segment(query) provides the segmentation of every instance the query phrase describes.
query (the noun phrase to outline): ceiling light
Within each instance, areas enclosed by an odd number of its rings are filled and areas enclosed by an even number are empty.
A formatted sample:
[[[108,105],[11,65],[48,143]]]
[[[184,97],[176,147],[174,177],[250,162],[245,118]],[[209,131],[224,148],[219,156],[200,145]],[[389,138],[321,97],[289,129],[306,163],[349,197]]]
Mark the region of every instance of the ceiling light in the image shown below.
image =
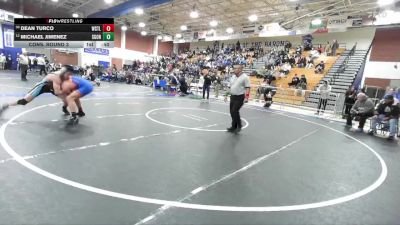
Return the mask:
[[[378,5],[383,6],[385,6],[393,3],[395,1],[393,0],[378,0],[377,4],[378,2]]]
[[[105,3],[110,4],[114,1],[112,0],[104,0]]]
[[[52,2],[58,2],[58,0],[52,0]]]
[[[198,18],[199,16],[198,12],[196,11],[191,11],[190,16],[192,18]]]
[[[182,38],[182,35],[180,34],[176,34],[177,39],[178,38]]]
[[[313,24],[311,25],[320,25],[322,23],[321,19],[315,19],[314,20],[313,19],[311,23]]]
[[[226,32],[230,34],[234,32],[233,28],[228,28],[227,27]]]
[[[123,25],[121,28],[121,30],[125,31],[129,28],[125,25]]]
[[[142,15],[144,12],[142,8],[137,8],[136,7],[135,12],[137,15]]]
[[[183,25],[179,28],[183,31],[186,31],[187,30],[187,26],[185,25]]]
[[[210,23],[210,26],[215,27],[219,24],[218,23],[216,20],[212,20]]]
[[[72,16],[74,18],[78,18],[79,16],[79,14],[75,13],[73,13]]]
[[[147,34],[147,32],[145,31],[141,31],[141,35],[144,36],[148,35]]]
[[[142,28],[145,27],[145,23],[141,22],[138,24],[140,28],[141,26]]]
[[[248,18],[250,22],[254,22],[258,20],[258,19],[257,15],[253,15],[255,14],[251,15],[248,17]]]

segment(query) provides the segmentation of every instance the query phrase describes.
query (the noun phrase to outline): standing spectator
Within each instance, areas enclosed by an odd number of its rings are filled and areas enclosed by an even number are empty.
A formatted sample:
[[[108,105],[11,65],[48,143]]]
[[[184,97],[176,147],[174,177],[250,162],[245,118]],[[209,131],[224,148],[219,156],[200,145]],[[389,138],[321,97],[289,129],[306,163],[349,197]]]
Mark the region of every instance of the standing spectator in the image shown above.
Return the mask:
[[[0,69],[3,70],[5,69],[6,58],[2,52],[0,55]]]
[[[336,56],[336,52],[339,47],[339,42],[338,44],[337,40],[334,40],[332,44],[332,56]]]
[[[5,68],[5,70],[11,70],[12,68],[12,59],[11,54],[9,54],[6,59]]]
[[[345,94],[345,107],[344,111],[343,118],[347,118],[350,114],[350,111],[356,100],[356,92],[354,87],[352,87],[348,89]]]
[[[328,41],[325,47],[324,52],[325,50],[325,55],[328,56],[332,53],[331,52],[332,48],[330,43],[328,42],[330,41]]]
[[[16,61],[17,65],[17,71],[21,70],[20,69],[20,62],[19,64],[20,58],[20,53],[17,53]]]
[[[33,68],[34,72],[37,72],[38,62],[38,60],[36,56],[35,55],[32,61],[33,61]]]
[[[377,126],[381,122],[385,121],[389,122],[389,136],[388,140],[393,140],[396,134],[397,134],[400,109],[398,104],[394,104],[394,97],[391,95],[386,95],[383,101],[377,105],[375,115],[372,119],[372,126],[370,131],[369,132],[370,136],[376,134]]]
[[[29,59],[27,55],[27,52],[22,52],[24,53],[20,54],[20,58],[19,63],[20,61],[21,76],[21,80],[23,81],[27,81],[26,76],[27,76],[27,72],[29,63]]]
[[[346,126],[351,127],[352,125],[352,120],[356,117],[360,118],[359,119],[359,125],[357,130],[355,131],[359,132],[363,132],[363,130],[366,120],[370,117],[374,116],[374,103],[363,93],[359,93],[357,96],[357,100],[350,111],[350,116],[347,117],[347,121]]]
[[[318,115],[320,111],[321,110],[323,114],[326,108],[327,102],[328,101],[331,90],[331,86],[329,85],[328,81],[324,80],[322,84],[318,87],[317,92],[320,93],[320,97],[318,107],[318,109],[316,113]],[[322,107],[322,111],[321,109]]]
[[[207,91],[207,100],[209,100],[209,97],[210,87],[212,83],[211,76],[210,78],[209,71],[210,67],[208,65],[204,65],[202,69],[202,74],[204,79],[203,88],[203,100],[205,100],[205,94]]]
[[[47,76],[46,65],[46,64],[45,60],[43,56],[39,56],[37,59],[37,63],[39,67],[40,70],[39,75],[42,75],[43,72],[45,76]]]
[[[214,82],[214,86],[215,96],[218,100],[219,94],[219,90],[223,89],[222,88],[222,81],[221,77],[217,75],[215,80]]]

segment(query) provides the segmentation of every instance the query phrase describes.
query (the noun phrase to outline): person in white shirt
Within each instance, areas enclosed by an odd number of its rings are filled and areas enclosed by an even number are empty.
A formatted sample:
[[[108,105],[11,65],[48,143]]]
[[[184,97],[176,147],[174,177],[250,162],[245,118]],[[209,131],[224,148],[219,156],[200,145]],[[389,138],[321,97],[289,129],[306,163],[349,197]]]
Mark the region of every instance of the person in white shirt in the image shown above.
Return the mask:
[[[6,58],[2,52],[0,55],[0,69],[3,70],[5,69]]]
[[[28,69],[29,61],[27,54],[27,52],[23,52],[21,55],[20,53],[19,60],[21,72],[21,80],[23,81],[27,81],[27,79],[26,78]]]
[[[243,104],[248,101],[249,96],[250,92],[250,80],[248,76],[243,72],[243,64],[235,64],[234,67],[234,75],[231,81],[230,86],[230,90],[225,96],[225,101],[227,101],[227,97],[230,93],[230,112],[232,119],[232,123],[230,128],[227,128],[227,131],[236,134],[241,131],[242,125],[239,111]]]
[[[318,109],[316,113],[318,115],[321,109],[323,114],[326,108],[327,102],[328,101],[331,90],[332,89],[328,82],[329,81],[324,80],[322,84],[317,88],[317,92],[320,93],[320,97],[318,107]]]
[[[39,56],[37,59],[37,65],[38,65],[40,69],[39,76],[40,74],[41,76],[43,71],[44,75],[47,75],[46,67],[46,63],[44,58],[43,56]]]

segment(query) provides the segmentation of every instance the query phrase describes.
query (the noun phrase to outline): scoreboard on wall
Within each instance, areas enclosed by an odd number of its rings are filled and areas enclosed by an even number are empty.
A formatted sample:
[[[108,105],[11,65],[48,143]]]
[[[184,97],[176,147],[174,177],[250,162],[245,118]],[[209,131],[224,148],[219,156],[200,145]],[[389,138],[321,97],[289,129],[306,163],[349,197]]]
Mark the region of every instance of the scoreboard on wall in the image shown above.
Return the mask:
[[[14,23],[14,46],[24,48],[114,48],[114,18],[26,18],[15,18]]]

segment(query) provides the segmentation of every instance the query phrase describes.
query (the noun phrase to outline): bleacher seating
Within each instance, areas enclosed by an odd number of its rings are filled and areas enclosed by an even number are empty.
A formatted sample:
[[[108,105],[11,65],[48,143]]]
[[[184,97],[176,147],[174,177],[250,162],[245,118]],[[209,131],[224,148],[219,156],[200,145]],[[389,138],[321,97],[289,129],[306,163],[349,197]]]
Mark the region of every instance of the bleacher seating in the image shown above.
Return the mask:
[[[293,68],[288,75],[284,78],[279,78],[276,82],[276,86],[278,89],[276,94],[274,97],[274,101],[276,102],[294,105],[302,105],[305,101],[305,99],[309,96],[310,92],[314,90],[318,86],[320,82],[325,76],[335,63],[339,56],[329,56],[321,55],[320,57],[314,60],[315,65],[321,61],[325,61],[325,69],[323,74],[317,74],[314,72],[315,68],[308,69],[304,68]],[[298,74],[299,77],[304,74],[307,79],[307,91],[300,92],[289,88],[288,83],[290,83],[295,74]],[[251,96],[253,97],[255,96],[258,85],[262,82],[262,78],[251,77],[251,85],[252,83]],[[338,49],[337,53],[339,54],[345,51],[345,49]],[[309,52],[306,51],[301,54],[304,56],[308,56]]]

